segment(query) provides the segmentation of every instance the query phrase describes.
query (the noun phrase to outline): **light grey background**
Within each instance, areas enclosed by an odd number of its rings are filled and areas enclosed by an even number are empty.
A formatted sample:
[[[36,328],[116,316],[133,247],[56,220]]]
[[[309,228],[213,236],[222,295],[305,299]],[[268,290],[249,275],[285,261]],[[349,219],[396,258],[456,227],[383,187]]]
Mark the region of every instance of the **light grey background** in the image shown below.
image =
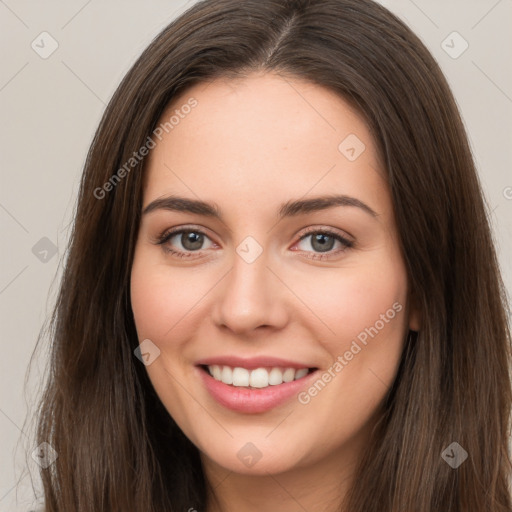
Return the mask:
[[[26,400],[31,405],[40,387],[40,376],[45,360],[44,351],[35,358],[33,374],[24,392],[25,373],[40,329],[51,310],[60,275],[59,264],[65,251],[79,181],[87,150],[106,104],[123,76],[144,48],[161,29],[194,2],[179,0],[88,0],[48,1],[0,0],[0,40],[2,51],[0,78],[1,143],[0,152],[0,222],[2,233],[0,280],[1,342],[0,385],[0,511],[29,510],[34,500],[24,458],[32,452]],[[421,38],[440,64],[454,92],[465,122],[489,205],[505,283],[512,291],[512,136],[512,0],[382,0],[383,4],[404,20]],[[59,48],[45,60],[41,56],[56,42]],[[458,57],[467,41],[468,48]],[[53,245],[58,251],[52,256]]]

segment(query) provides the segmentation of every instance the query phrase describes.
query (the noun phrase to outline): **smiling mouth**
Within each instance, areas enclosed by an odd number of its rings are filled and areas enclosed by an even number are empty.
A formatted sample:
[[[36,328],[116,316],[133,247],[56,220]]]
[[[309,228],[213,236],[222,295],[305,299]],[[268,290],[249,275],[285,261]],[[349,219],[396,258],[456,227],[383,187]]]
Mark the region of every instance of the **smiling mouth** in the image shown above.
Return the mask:
[[[302,379],[317,369],[315,368],[267,367],[263,367],[252,369],[248,369],[241,367],[234,367],[223,365],[200,365],[201,368],[217,381],[233,387],[251,389],[261,389],[279,385]]]

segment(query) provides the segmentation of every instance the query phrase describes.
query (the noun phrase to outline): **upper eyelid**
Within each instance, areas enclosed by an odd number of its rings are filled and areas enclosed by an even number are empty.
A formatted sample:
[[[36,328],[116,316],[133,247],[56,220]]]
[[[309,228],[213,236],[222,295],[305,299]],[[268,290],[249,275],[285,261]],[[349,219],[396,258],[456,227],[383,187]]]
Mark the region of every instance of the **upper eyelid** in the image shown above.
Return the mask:
[[[336,236],[343,238],[350,242],[353,242],[354,237],[345,231],[340,232],[341,230],[333,228],[325,228],[313,226],[307,228],[303,234],[299,236],[299,240],[303,238],[312,234],[319,233],[325,233],[329,235]]]
[[[208,235],[209,230],[203,227],[191,225],[192,226],[179,227],[166,229],[156,238],[161,238],[168,237],[185,232],[197,232],[205,235],[210,238],[210,235]]]

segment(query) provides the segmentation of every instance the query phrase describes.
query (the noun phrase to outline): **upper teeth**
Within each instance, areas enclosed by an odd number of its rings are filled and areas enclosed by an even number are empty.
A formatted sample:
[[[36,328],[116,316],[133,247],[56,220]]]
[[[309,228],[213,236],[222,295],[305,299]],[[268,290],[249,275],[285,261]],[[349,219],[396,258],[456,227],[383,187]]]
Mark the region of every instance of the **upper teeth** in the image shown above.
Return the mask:
[[[269,370],[265,368],[259,368],[251,370],[240,367],[233,368],[228,366],[210,365],[208,369],[213,378],[224,383],[238,387],[250,386],[257,388],[263,388],[272,385],[277,385],[299,379],[308,374],[308,368],[294,369],[296,368],[282,368],[274,367]]]

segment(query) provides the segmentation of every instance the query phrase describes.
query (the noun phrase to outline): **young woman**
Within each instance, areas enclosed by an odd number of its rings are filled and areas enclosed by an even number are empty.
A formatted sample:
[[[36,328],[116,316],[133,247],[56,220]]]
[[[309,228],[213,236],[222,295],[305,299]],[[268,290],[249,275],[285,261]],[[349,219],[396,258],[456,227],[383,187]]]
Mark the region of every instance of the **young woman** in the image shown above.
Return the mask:
[[[107,108],[87,157],[60,295],[53,318],[51,368],[40,409],[38,443],[47,442],[59,456],[42,471],[46,512],[195,511],[503,512],[512,510],[509,493],[510,339],[507,306],[478,177],[455,101],[440,69],[418,38],[395,16],[371,0],[208,0],[198,3],[170,25],[149,46],[125,77]]]

